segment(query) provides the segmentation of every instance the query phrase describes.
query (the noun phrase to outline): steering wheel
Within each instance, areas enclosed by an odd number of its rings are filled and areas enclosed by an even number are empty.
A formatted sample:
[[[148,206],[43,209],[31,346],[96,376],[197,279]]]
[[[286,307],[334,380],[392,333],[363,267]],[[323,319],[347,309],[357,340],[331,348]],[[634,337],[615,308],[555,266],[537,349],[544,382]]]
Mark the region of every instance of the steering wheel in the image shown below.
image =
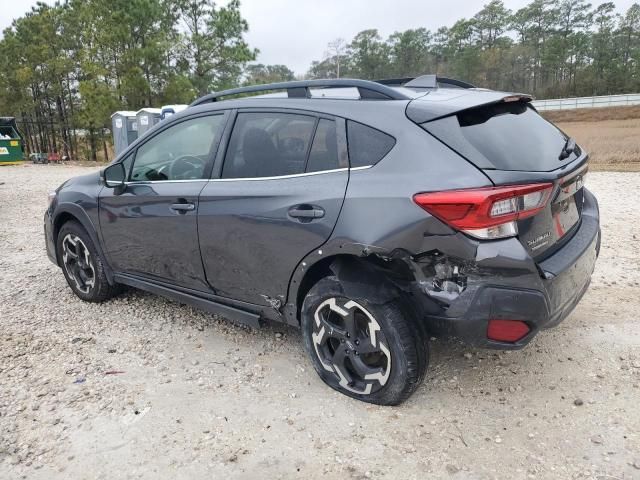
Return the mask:
[[[169,170],[169,179],[179,179],[184,180],[201,178],[206,163],[198,157],[191,155],[185,155],[174,160],[171,164]]]

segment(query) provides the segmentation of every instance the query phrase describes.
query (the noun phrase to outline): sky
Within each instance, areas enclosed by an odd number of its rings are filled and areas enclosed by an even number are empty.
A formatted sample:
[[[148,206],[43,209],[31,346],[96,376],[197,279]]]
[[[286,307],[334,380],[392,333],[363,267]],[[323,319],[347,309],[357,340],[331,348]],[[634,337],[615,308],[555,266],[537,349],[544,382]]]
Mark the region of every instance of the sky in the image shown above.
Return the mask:
[[[327,49],[327,42],[337,38],[351,39],[360,31],[370,28],[377,28],[384,39],[393,32],[420,27],[435,30],[443,25],[450,26],[460,18],[473,16],[488,1],[452,0],[437,1],[431,0],[241,0],[241,12],[250,25],[246,38],[251,46],[260,50],[257,62],[268,64],[285,64],[297,74],[305,73],[313,60],[322,59]],[[0,0],[0,31],[9,26],[14,18],[21,16],[36,4],[37,0]],[[527,5],[531,0],[504,0],[506,7],[515,10]],[[619,12],[624,13],[635,0],[616,0],[615,4]],[[604,2],[599,0],[591,0],[594,5]],[[45,0],[46,3],[53,4],[55,0]],[[223,4],[228,3],[223,0],[216,3]]]

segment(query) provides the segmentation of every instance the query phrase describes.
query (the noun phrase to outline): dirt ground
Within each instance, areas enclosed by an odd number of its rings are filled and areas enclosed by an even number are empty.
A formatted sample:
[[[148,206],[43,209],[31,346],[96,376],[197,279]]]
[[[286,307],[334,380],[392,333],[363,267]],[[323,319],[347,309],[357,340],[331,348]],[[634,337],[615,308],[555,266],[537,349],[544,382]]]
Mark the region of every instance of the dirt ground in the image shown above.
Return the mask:
[[[431,363],[425,383],[400,407],[380,407],[364,404],[333,392],[318,379],[303,351],[298,330],[274,324],[257,331],[241,328],[186,306],[133,290],[103,305],[84,304],[71,293],[59,269],[50,263],[44,251],[42,225],[47,193],[69,177],[90,171],[81,167],[27,165],[0,168],[0,479],[183,479],[208,478],[243,479],[269,478],[510,479],[640,479],[640,213],[640,173],[594,173],[588,175],[587,184],[601,201],[603,245],[591,288],[573,314],[558,327],[541,333],[525,350],[511,353],[471,349],[453,341],[431,341]]]

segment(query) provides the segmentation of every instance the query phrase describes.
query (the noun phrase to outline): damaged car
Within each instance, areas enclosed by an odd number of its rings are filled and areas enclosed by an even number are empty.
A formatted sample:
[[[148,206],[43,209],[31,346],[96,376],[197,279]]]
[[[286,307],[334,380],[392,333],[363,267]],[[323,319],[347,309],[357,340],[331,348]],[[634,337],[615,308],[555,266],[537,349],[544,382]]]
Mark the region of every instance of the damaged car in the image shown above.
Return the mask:
[[[247,87],[208,94],[141,136],[102,171],[71,179],[50,194],[44,224],[48,256],[60,267],[71,289],[82,300],[100,303],[119,293],[122,284],[156,293],[254,327],[269,319],[301,328],[304,345],[319,376],[330,387],[362,401],[392,406],[406,400],[422,381],[428,365],[430,336],[454,336],[474,346],[498,349],[522,349],[541,330],[558,324],[567,317],[587,290],[601,244],[597,198],[584,187],[589,157],[575,141],[537,113],[528,95],[479,89],[462,81],[429,75],[380,81],[342,79],[299,81]]]

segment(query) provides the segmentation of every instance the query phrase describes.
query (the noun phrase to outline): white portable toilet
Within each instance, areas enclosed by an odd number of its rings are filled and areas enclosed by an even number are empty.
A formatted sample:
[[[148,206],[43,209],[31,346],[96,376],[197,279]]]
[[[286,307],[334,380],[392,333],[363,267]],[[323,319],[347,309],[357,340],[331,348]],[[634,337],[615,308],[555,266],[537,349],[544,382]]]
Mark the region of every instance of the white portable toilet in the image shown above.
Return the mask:
[[[146,132],[149,130],[160,121],[161,109],[155,108],[141,108],[136,114],[137,120],[138,136],[142,136]]]
[[[161,108],[161,120],[163,120],[187,108],[188,106],[189,105],[184,105],[178,104],[180,105],[166,105]]]
[[[112,131],[114,143],[114,150],[117,157],[125,148],[138,138],[136,116],[136,112],[130,111],[118,111],[111,115],[112,123]]]

